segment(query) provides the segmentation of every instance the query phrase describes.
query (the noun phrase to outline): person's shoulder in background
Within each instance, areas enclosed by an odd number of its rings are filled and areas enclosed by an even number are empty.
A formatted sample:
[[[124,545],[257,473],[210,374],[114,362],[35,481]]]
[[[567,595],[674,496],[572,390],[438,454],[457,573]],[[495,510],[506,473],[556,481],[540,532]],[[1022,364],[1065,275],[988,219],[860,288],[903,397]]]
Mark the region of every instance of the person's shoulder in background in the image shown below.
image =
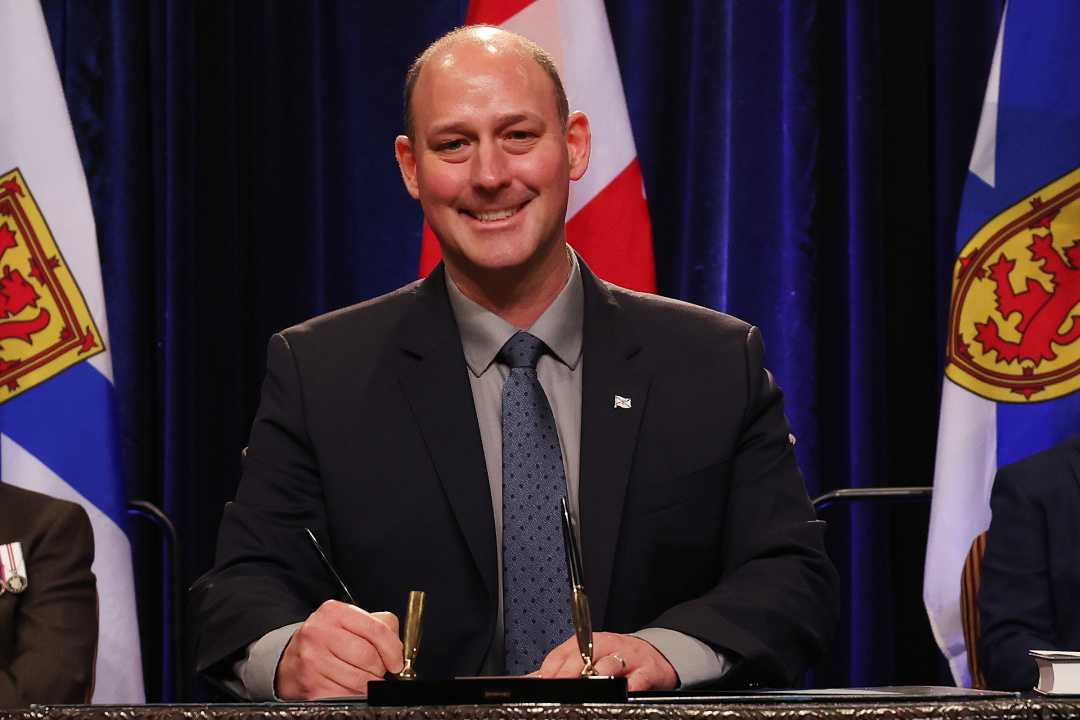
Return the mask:
[[[10,583],[12,570],[5,570],[5,589],[0,595],[0,708],[24,707],[32,703],[76,703],[88,701],[92,690],[98,631],[97,586],[91,567],[94,555],[93,529],[85,510],[77,504],[0,482],[0,550],[7,559],[6,567],[14,567],[16,557],[21,553],[25,583]]]
[[[1030,690],[1038,680],[1038,668],[1029,650],[1080,650],[1080,560],[1080,475],[1080,433],[1047,449],[998,469],[991,494],[991,523],[987,535],[978,597],[980,632],[977,648],[979,665],[991,689]]]

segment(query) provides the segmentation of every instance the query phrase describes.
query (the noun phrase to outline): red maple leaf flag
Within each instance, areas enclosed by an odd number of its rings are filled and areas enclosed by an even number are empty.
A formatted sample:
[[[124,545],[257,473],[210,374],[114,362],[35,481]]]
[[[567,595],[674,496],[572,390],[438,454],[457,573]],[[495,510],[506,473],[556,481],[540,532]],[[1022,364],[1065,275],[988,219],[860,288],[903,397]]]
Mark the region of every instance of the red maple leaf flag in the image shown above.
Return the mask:
[[[531,39],[550,53],[559,69],[572,110],[583,110],[591,122],[593,145],[589,168],[584,177],[572,185],[567,217],[567,240],[599,276],[622,287],[645,292],[656,292],[655,270],[650,223],[642,176],[603,0],[577,0],[571,3],[554,0],[470,0],[465,24],[484,23],[501,26]],[[419,274],[425,277],[440,260],[440,250],[433,234],[425,222]]]

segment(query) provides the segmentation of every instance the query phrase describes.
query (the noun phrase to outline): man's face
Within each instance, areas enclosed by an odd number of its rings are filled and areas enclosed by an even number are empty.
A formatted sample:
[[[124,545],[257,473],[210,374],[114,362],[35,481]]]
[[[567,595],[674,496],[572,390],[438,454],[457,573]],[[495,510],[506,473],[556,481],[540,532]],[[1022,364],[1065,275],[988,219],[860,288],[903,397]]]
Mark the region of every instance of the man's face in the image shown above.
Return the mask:
[[[540,272],[564,252],[566,212],[570,180],[579,178],[587,168],[590,140],[587,120],[582,113],[573,113],[566,131],[556,110],[555,90],[551,79],[533,59],[504,46],[464,42],[431,59],[421,72],[413,93],[414,141],[399,136],[396,145],[398,161],[409,193],[421,202],[426,218],[440,242],[443,256],[455,279],[463,275],[477,280],[489,272],[507,269],[533,270]]]

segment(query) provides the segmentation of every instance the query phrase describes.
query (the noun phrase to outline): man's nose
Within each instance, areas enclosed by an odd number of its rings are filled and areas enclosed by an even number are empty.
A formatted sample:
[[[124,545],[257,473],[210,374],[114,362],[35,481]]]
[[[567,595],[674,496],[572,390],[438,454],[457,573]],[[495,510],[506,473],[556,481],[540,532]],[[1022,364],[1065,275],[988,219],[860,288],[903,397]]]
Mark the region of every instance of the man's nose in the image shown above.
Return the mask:
[[[508,159],[496,142],[481,142],[476,156],[473,168],[473,180],[477,186],[486,189],[497,189],[509,184],[510,178]]]

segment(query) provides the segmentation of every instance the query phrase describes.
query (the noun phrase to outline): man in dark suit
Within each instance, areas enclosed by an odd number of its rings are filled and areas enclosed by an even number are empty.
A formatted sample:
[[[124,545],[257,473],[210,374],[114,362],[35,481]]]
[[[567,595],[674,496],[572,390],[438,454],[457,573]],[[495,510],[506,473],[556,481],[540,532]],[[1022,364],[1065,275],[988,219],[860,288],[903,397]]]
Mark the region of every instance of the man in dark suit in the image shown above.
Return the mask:
[[[792,682],[822,653],[837,620],[837,583],[794,456],[780,390],[763,366],[763,345],[756,329],[734,318],[683,303],[622,290],[599,281],[566,245],[564,224],[570,185],[588,166],[591,137],[586,116],[568,111],[558,74],[543,51],[519,37],[493,28],[469,28],[443,37],[415,62],[406,83],[406,134],[395,143],[403,178],[439,239],[444,261],[430,277],[389,295],[309,321],[270,340],[268,371],[236,501],[225,509],[216,567],[192,589],[198,668],[239,684],[248,696],[293,698],[364,692],[367,682],[403,666],[396,624],[411,589],[428,593],[418,670],[426,678],[504,672],[504,533],[501,401],[509,367],[499,348],[525,327],[548,348],[535,365],[559,432],[567,495],[577,514],[596,641],[597,671],[627,677],[631,690],[715,682],[782,685]],[[573,677],[583,665],[569,639],[529,665],[545,677]],[[359,607],[337,603],[338,590],[302,533],[306,526],[326,545]]]
[[[0,483],[0,608],[0,708],[26,707],[33,703],[79,703],[88,701],[92,684],[98,631],[96,581],[91,569],[94,552],[92,528],[85,511],[76,504]]]
[[[977,647],[979,665],[990,689],[1031,690],[1038,682],[1037,662],[1027,653],[1031,650],[1080,650],[1080,464],[1080,433],[1046,450],[997,470],[991,496],[992,519],[987,537],[978,601],[981,631]]]

